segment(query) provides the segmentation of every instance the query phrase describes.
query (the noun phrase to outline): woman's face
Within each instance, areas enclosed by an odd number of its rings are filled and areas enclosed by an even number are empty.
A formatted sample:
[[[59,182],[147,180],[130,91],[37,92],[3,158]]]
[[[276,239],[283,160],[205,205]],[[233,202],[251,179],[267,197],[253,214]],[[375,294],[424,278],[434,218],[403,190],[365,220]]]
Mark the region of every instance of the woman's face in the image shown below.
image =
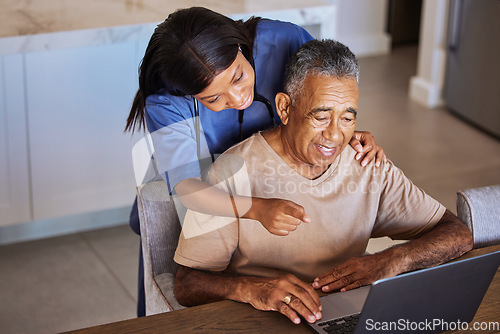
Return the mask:
[[[216,112],[226,109],[236,109],[240,110],[248,108],[252,104],[254,96],[255,74],[254,70],[243,54],[239,51],[236,58],[229,68],[217,75],[209,86],[202,92],[194,96],[200,103],[209,109]]]

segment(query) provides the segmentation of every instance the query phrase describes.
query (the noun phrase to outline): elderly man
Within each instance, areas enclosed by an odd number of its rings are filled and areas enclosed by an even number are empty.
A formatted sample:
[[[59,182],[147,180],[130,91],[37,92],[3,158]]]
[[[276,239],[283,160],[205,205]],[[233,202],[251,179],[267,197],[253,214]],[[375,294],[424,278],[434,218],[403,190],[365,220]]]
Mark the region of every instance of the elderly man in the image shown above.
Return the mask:
[[[343,291],[370,284],[379,279],[439,264],[457,257],[471,249],[472,237],[466,226],[440,204],[414,185],[388,160],[380,168],[359,166],[353,158],[356,153],[348,144],[354,132],[358,110],[358,66],[355,56],[341,43],[327,40],[307,42],[290,60],[285,78],[285,92],[276,95],[277,111],[282,121],[282,126],[255,135],[230,149],[218,159],[208,174],[207,181],[233,194],[288,199],[302,205],[310,217],[310,222],[297,225],[296,230],[286,236],[271,235],[259,224],[243,219],[216,217],[188,212],[174,260],[180,264],[175,283],[175,294],[180,303],[188,306],[226,299],[249,303],[258,309],[279,311],[295,323],[300,323],[299,315],[311,323],[321,318],[321,304],[315,289]],[[369,238],[382,236],[411,241],[372,255],[364,255]],[[201,221],[205,231],[194,232]]]

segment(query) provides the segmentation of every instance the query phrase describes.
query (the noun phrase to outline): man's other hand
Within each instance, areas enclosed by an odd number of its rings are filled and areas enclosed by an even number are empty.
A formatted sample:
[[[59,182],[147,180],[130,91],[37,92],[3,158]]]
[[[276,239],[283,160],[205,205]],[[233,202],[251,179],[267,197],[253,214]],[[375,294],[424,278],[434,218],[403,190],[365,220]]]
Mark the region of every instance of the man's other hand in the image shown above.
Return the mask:
[[[343,292],[371,284],[379,279],[396,276],[399,272],[390,266],[390,262],[387,258],[386,254],[382,253],[378,254],[352,258],[340,265],[317,277],[314,281],[312,285],[315,289],[322,289],[323,292],[329,292],[339,290]]]

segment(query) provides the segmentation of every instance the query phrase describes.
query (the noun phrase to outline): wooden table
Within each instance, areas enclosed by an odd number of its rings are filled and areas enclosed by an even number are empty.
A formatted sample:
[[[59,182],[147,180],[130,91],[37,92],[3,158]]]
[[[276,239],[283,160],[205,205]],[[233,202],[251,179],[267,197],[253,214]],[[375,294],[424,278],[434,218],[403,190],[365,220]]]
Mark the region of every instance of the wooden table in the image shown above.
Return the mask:
[[[267,312],[256,310],[251,305],[228,301],[222,301],[214,303],[156,315],[139,318],[88,328],[70,332],[76,334],[107,333],[257,333],[261,334],[268,333],[312,333],[306,324],[296,325],[278,312]],[[498,270],[477,312],[473,322],[500,322],[500,270]],[[500,250],[500,245],[473,250],[459,259],[464,259]],[[489,333],[485,331],[480,333]]]

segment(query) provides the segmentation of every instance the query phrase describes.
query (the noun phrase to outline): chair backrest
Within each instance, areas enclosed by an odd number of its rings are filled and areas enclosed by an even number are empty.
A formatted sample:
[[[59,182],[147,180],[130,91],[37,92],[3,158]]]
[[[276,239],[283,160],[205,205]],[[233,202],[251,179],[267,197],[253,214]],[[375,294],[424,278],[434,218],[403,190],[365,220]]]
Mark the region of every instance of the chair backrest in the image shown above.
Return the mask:
[[[494,185],[485,187],[469,189],[457,192],[457,214],[460,219],[467,224],[473,235],[474,244],[474,248],[479,248],[500,243],[500,185]]]
[[[146,311],[147,315],[183,308],[176,300],[173,291],[174,281],[178,266],[173,260],[181,228],[174,202],[169,194],[165,180],[147,183],[137,188],[137,198],[142,241],[145,276]]]

